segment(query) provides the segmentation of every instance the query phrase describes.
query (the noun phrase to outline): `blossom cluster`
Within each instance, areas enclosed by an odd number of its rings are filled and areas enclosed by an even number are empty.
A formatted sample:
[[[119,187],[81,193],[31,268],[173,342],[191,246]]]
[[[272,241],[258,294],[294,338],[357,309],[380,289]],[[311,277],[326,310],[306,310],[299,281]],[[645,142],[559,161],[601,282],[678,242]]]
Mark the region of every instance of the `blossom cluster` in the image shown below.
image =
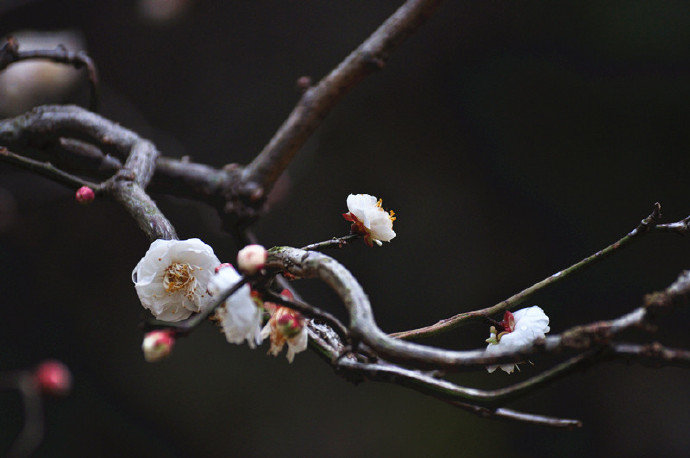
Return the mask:
[[[132,279],[141,303],[160,321],[177,322],[188,318],[194,313],[202,313],[208,311],[217,296],[225,293],[242,281],[242,277],[231,264],[221,264],[210,246],[197,239],[183,240],[156,240],[132,272]],[[246,283],[234,292],[216,308],[213,318],[218,322],[228,342],[238,344],[246,341],[252,349],[261,344],[264,338],[270,337],[270,354],[277,355],[287,342],[288,348],[287,359],[292,362],[295,354],[306,349],[307,335],[304,317],[288,308],[261,301]],[[146,361],[158,361],[170,355],[175,340],[174,331],[152,331],[146,335],[142,345]],[[238,253],[238,264],[246,275],[253,275],[259,271],[266,261],[266,249],[257,245],[250,245]],[[266,325],[262,327],[265,312],[271,314]],[[285,298],[291,298],[288,291],[284,291]]]

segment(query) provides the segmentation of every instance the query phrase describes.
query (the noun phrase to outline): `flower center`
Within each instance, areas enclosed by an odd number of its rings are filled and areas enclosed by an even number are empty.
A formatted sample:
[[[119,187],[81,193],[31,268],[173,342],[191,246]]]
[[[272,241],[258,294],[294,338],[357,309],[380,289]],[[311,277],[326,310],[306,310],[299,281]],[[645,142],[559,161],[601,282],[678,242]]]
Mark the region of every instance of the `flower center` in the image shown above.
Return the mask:
[[[163,285],[166,290],[171,293],[179,291],[185,291],[185,296],[193,296],[196,285],[196,280],[193,274],[194,268],[188,264],[174,262],[165,269],[165,276],[163,281]]]

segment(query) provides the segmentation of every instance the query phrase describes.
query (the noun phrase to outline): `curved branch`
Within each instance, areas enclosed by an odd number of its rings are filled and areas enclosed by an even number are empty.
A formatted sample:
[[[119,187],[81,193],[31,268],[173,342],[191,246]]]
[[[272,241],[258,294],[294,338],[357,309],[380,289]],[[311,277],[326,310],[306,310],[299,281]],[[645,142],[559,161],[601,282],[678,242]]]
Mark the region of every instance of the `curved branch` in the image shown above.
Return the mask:
[[[536,342],[531,348],[525,348],[518,351],[503,351],[499,353],[490,353],[483,349],[458,351],[441,349],[396,339],[381,331],[374,319],[370,303],[361,286],[348,270],[335,260],[321,253],[286,247],[278,247],[270,250],[266,267],[285,270],[295,277],[318,278],[330,286],[340,297],[349,313],[351,337],[368,345],[381,357],[396,363],[423,368],[457,370],[471,366],[522,361],[530,355],[545,351],[557,351],[564,348],[585,349],[601,343],[616,333],[633,326],[644,326],[651,315],[668,307],[687,303],[690,292],[690,271],[683,273],[676,282],[664,291],[647,296],[645,306],[615,320],[574,328],[560,336],[551,336]]]
[[[124,165],[113,177],[103,183],[102,188],[123,205],[150,239],[176,239],[177,235],[172,225],[144,190],[152,178],[159,153],[153,144],[129,130],[98,115],[76,106],[44,106],[12,119],[0,121],[0,143],[25,147],[43,147],[51,143],[55,144],[65,137],[73,137],[109,146],[126,158]],[[84,149],[83,143],[72,142],[71,147]],[[88,150],[92,157],[96,153],[92,150]]]
[[[111,176],[122,169],[125,156],[141,140],[139,136],[109,120],[76,106],[43,106],[14,118],[0,120],[0,143],[21,153],[38,151],[48,155],[51,162],[66,169],[103,178]],[[169,193],[177,196],[196,199],[210,203],[223,200],[222,194],[232,183],[232,177],[226,170],[191,162],[186,157],[180,160],[157,156],[154,175],[151,179],[151,187],[153,191]],[[76,121],[69,120],[76,117]]]
[[[505,353],[489,353],[483,350],[449,351],[404,341],[390,337],[379,328],[374,319],[370,303],[361,286],[348,270],[332,258],[318,252],[286,247],[278,247],[270,250],[266,267],[284,270],[299,278],[319,278],[331,287],[342,300],[349,314],[350,320],[349,328],[353,339],[367,344],[380,356],[393,362],[412,365],[419,367],[436,369],[440,368],[456,370],[471,365],[487,365],[499,362],[514,362],[524,359],[525,354]]]

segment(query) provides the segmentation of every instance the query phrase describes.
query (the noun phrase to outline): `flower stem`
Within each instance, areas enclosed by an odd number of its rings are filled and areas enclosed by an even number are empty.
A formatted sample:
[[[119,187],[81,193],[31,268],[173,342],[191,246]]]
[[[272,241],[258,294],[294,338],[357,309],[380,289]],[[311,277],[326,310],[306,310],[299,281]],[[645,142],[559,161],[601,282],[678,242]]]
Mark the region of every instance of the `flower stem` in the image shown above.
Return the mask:
[[[334,248],[341,248],[351,242],[361,237],[361,234],[349,234],[344,236],[316,243],[311,244],[303,247],[300,249],[307,251],[321,251],[325,249]]]

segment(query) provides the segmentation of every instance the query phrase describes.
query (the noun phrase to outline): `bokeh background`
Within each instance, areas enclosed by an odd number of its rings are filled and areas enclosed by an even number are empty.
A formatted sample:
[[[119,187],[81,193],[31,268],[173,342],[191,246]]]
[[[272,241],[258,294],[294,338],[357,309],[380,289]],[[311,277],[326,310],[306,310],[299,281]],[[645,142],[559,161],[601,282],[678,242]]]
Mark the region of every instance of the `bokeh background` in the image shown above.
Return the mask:
[[[682,1],[528,2],[504,1],[446,2],[422,29],[399,48],[383,71],[365,80],[336,107],[288,170],[270,211],[254,228],[265,245],[302,245],[346,233],[348,226],[341,218],[347,193],[372,193],[397,212],[396,239],[379,249],[358,245],[333,253],[359,278],[372,300],[379,325],[386,331],[409,329],[464,311],[492,304],[599,249],[631,230],[660,201],[669,222],[689,214],[690,4]],[[690,448],[690,377],[678,368],[651,369],[619,363],[602,364],[510,405],[530,412],[583,419],[582,430],[564,431],[485,420],[398,386],[368,383],[355,387],[342,379],[312,353],[299,354],[294,364],[228,343],[210,323],[177,345],[173,358],[156,365],[143,362],[139,323],[144,317],[129,275],[149,244],[126,214],[112,202],[98,201],[87,207],[76,205],[71,193],[46,180],[0,165],[0,371],[29,367],[48,357],[60,358],[75,372],[72,396],[46,402],[46,437],[39,456],[399,456],[685,456]],[[229,162],[246,163],[263,147],[300,97],[294,83],[301,75],[323,76],[394,11],[401,1],[243,1],[193,0],[173,2],[181,9],[164,12],[155,1],[112,0],[0,1],[0,34],[25,30],[76,30],[102,72],[102,113],[154,141],[167,156],[182,156],[219,166]],[[613,318],[639,305],[644,294],[668,286],[681,270],[689,268],[690,238],[654,233],[611,259],[538,295],[532,302],[548,311],[553,333],[590,320]],[[154,195],[183,238],[198,236],[212,245],[221,259],[232,261],[238,248],[219,228],[218,217],[205,205]],[[480,372],[456,377],[460,383],[489,389],[520,380],[556,362],[545,356],[513,376]],[[15,393],[0,393],[0,451],[6,450],[21,427],[21,405]],[[489,329],[476,323],[429,342],[458,349],[482,346]],[[664,319],[655,340],[687,348],[688,310]],[[308,300],[341,314],[337,300],[321,285],[301,281],[296,285]],[[86,103],[86,87],[78,83],[56,100]],[[630,332],[629,340],[646,338]]]

